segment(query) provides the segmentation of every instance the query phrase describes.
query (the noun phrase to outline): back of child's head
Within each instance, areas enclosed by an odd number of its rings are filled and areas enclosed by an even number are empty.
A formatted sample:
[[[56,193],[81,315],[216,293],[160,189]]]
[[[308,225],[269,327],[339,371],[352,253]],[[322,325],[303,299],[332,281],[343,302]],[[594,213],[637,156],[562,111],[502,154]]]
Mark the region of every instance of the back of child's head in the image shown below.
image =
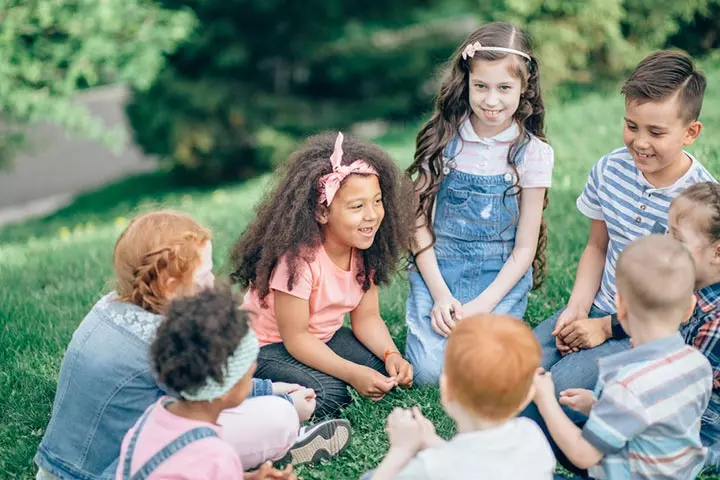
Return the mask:
[[[623,300],[629,314],[638,317],[654,320],[667,320],[678,325],[687,319],[685,315],[689,307],[695,281],[695,269],[693,260],[688,250],[680,243],[669,236],[655,234],[640,238],[626,247],[619,256],[616,269],[616,282],[618,294]]]
[[[706,85],[705,76],[696,67],[692,58],[684,53],[675,51],[660,51],[650,55],[640,62],[623,86],[621,91],[626,98],[626,102],[636,102],[640,104],[648,102],[661,102],[677,95],[678,113],[685,123],[689,123],[698,119],[701,111]]]
[[[674,199],[671,205],[671,215],[680,220],[688,220],[697,231],[705,236],[710,243],[720,241],[720,184],[713,182],[701,182],[690,186]]]
[[[461,320],[449,337],[445,357],[444,373],[448,388],[452,393],[453,398],[468,412],[485,420],[501,421],[511,418],[523,408],[529,397],[534,375],[541,362],[541,349],[530,328],[520,320],[509,316],[490,314],[485,314]]]
[[[159,382],[184,398],[191,397],[210,384],[225,385],[226,392],[232,388],[239,378],[232,378],[233,373],[227,362],[237,355],[238,347],[251,335],[247,312],[242,311],[229,288],[204,289],[195,295],[179,297],[171,302],[166,317],[157,329],[156,336],[150,348],[150,359]],[[250,357],[246,361],[253,362],[257,356],[257,349],[248,344],[248,351],[243,353]],[[218,397],[223,393],[216,389]]]
[[[294,284],[296,263],[301,258],[311,262],[322,241],[322,228],[317,219],[319,209],[334,207],[320,203],[321,194],[320,179],[334,171],[331,161],[338,133],[325,133],[308,138],[300,148],[292,154],[279,173],[279,181],[258,206],[256,217],[247,228],[233,248],[231,259],[233,270],[232,279],[244,287],[254,286],[263,300],[269,292],[269,279],[279,259],[286,254],[290,272],[288,288]],[[413,223],[413,206],[410,182],[385,151],[372,144],[346,135],[341,145],[342,151],[341,165],[348,166],[361,159],[376,172],[381,191],[384,216],[371,246],[361,252],[362,263],[359,267],[358,280],[366,291],[372,283],[381,284],[389,281],[401,257],[409,247]],[[347,182],[348,175],[342,182],[340,188]]]
[[[210,232],[186,214],[168,210],[162,210],[141,214],[134,218],[119,237],[114,248],[113,261],[115,274],[116,290],[121,300],[135,304],[152,313],[163,314],[169,302],[170,294],[167,287],[169,279],[175,280],[178,285],[187,286],[192,280],[193,271],[201,261],[200,250],[211,237]]]

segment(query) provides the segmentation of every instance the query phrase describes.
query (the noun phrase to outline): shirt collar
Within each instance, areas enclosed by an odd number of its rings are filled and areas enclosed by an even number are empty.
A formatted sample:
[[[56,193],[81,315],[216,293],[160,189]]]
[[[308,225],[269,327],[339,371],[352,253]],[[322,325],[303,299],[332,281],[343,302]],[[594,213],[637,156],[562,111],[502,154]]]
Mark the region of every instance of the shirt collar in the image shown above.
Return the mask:
[[[511,143],[518,137],[519,129],[517,122],[513,121],[509,127],[492,137],[479,137],[473,127],[469,116],[462,124],[460,128],[460,135],[463,141],[467,142],[491,144],[496,143]]]
[[[651,360],[659,358],[665,358],[669,353],[680,349],[685,346],[684,338],[677,332],[676,334],[649,342],[635,347],[629,350],[620,352],[598,360],[598,364],[601,371],[614,371],[633,363],[645,362]]]
[[[704,314],[720,308],[720,282],[702,288],[696,291],[695,295],[697,299],[697,306]]]

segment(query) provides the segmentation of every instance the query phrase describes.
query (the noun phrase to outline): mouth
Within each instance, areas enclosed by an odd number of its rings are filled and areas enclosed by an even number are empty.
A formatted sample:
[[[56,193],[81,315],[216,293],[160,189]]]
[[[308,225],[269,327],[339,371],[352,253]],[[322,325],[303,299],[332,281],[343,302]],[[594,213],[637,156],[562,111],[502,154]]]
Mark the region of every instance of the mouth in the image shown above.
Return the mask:
[[[635,150],[635,153],[638,158],[642,160],[649,160],[654,158],[657,156],[654,154],[650,154],[638,152],[639,151]]]
[[[376,231],[376,227],[365,227],[367,228],[362,228],[358,229],[361,235],[368,237],[373,237]]]
[[[495,110],[486,109],[482,109],[483,112],[487,119],[493,119],[497,118],[500,114],[502,110],[495,109]]]

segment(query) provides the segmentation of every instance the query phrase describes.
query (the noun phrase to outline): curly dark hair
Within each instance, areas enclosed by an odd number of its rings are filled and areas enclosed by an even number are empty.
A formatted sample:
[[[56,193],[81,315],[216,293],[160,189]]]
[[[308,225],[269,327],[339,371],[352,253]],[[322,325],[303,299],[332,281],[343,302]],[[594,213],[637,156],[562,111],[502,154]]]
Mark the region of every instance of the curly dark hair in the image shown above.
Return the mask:
[[[509,187],[504,195],[519,195],[522,191],[516,166],[517,154],[524,143],[529,141],[528,133],[547,142],[544,132],[544,119],[545,111],[540,86],[538,63],[532,52],[530,39],[527,33],[511,24],[503,22],[492,22],[484,25],[470,34],[454,53],[448,63],[435,104],[434,113],[421,129],[416,138],[416,150],[413,164],[407,170],[414,178],[419,201],[416,212],[418,218],[424,217],[435,242],[435,233],[430,220],[439,187],[444,177],[443,150],[453,137],[459,133],[459,128],[472,111],[469,102],[469,77],[473,60],[495,61],[509,56],[514,59],[514,73],[521,79],[523,91],[518,108],[513,116],[520,128],[520,134],[508,151],[508,163],[515,172],[516,183]],[[541,225],[535,259],[533,263],[533,288],[539,288],[544,280],[546,265],[547,226],[543,217]],[[493,51],[477,51],[472,58],[463,59],[462,53],[468,45],[477,42],[484,46],[506,47],[522,51],[531,57],[529,61],[515,54]],[[548,198],[546,189],[543,208],[547,208]]]
[[[258,206],[256,217],[237,241],[231,252],[232,280],[244,287],[254,286],[263,302],[269,293],[269,279],[280,258],[286,255],[289,270],[288,289],[292,288],[296,280],[296,272],[299,258],[311,263],[322,242],[322,228],[315,218],[319,207],[318,181],[322,176],[332,172],[330,157],[333,152],[337,133],[325,133],[308,138],[301,148],[293,153],[283,168],[279,181]],[[366,160],[378,173],[385,214],[372,245],[359,255],[357,281],[366,292],[372,284],[383,284],[389,281],[400,260],[408,251],[414,223],[412,185],[409,179],[395,164],[388,154],[378,147],[346,135],[342,145],[343,151],[342,164],[349,165],[359,159]]]
[[[216,288],[204,290],[195,295],[175,299],[171,302],[166,317],[157,329],[156,336],[150,348],[150,357],[152,366],[157,374],[159,382],[176,392],[189,391],[202,387],[209,377],[221,384],[227,362],[249,330],[248,313],[241,309],[229,288]]]

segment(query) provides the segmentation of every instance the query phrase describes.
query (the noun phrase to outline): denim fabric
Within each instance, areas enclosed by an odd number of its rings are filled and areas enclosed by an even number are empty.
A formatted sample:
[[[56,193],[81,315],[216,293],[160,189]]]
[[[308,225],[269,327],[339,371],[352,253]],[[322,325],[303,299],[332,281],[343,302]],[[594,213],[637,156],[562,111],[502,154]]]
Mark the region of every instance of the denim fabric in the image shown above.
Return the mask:
[[[151,372],[148,357],[149,343],[163,317],[152,314],[134,305],[117,300],[117,295],[113,293],[105,296],[97,302],[74,333],[61,364],[51,417],[34,460],[44,475],[53,478],[92,480],[114,478],[123,437],[148,407],[166,393],[160,388]],[[267,391],[268,384],[255,382],[254,389]]]
[[[491,284],[509,257],[514,247],[519,211],[518,196],[505,194],[515,181],[513,175],[479,176],[448,169],[438,192],[434,227],[437,239],[434,248],[440,271],[453,296],[463,304],[473,300]],[[442,368],[447,339],[431,329],[430,316],[434,301],[421,275],[412,265],[409,274],[410,290],[406,307],[406,321],[408,328],[406,347],[406,356],[413,365],[416,385],[437,384]],[[513,288],[499,303],[492,312],[522,318],[527,307],[528,293],[532,286],[532,269],[529,269]]]
[[[261,347],[258,359],[258,365],[255,377],[269,379],[275,382],[297,383],[314,390],[317,396],[316,403],[315,417],[320,418],[332,416],[341,408],[349,403],[351,399],[348,389],[349,385],[342,380],[314,369],[298,361],[290,354],[282,343],[276,343]],[[326,344],[331,350],[341,357],[351,362],[369,367],[387,375],[383,361],[377,357],[371,352],[356,338],[351,329],[342,326]]]

